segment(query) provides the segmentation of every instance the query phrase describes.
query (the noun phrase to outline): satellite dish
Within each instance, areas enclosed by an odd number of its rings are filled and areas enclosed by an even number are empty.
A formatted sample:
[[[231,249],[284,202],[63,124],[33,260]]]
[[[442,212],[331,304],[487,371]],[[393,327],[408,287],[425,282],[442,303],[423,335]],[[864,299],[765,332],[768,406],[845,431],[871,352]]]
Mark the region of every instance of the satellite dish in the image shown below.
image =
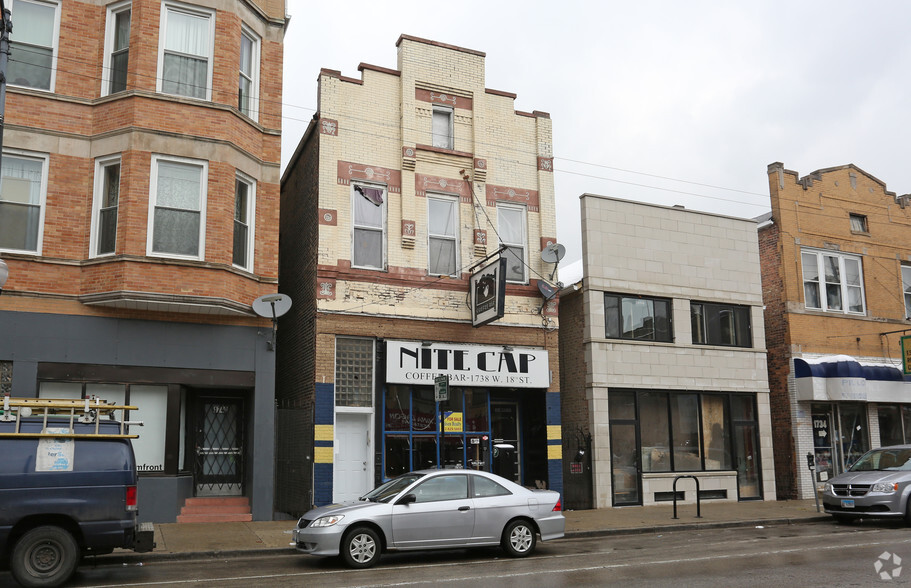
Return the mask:
[[[274,350],[275,346],[275,333],[277,325],[277,318],[285,314],[290,310],[292,303],[291,298],[284,294],[267,294],[260,297],[253,301],[252,306],[255,313],[263,318],[272,318],[272,331],[268,346],[269,350]]]
[[[544,296],[545,300],[550,300],[557,294],[557,289],[552,286],[546,282],[542,281],[538,281],[538,288],[542,295]]]
[[[291,298],[284,294],[268,294],[255,299],[252,304],[253,311],[258,315],[265,318],[277,318],[282,316],[290,310],[292,303]]]
[[[549,263],[559,263],[565,255],[566,251],[564,245],[557,243],[552,243],[544,248],[541,252],[541,257],[544,262]]]

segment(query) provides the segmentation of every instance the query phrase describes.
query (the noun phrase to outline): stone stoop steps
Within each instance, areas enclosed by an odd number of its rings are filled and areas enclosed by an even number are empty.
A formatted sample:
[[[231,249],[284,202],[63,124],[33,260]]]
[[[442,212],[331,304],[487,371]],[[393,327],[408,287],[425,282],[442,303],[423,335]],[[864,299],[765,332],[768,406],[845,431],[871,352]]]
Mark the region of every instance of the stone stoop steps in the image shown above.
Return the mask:
[[[244,522],[253,521],[248,497],[197,497],[195,498],[188,498],[180,513],[177,517],[177,523],[235,522]]]

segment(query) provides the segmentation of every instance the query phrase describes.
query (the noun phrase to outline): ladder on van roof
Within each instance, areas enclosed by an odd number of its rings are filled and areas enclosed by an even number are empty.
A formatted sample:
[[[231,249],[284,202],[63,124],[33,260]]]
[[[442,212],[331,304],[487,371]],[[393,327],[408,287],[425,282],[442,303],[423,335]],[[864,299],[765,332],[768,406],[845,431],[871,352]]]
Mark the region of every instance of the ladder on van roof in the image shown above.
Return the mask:
[[[0,419],[4,422],[15,422],[15,432],[0,432],[0,438],[20,437],[37,438],[72,438],[76,439],[93,438],[138,438],[137,434],[127,434],[126,425],[143,425],[141,421],[127,421],[123,419],[119,422],[120,433],[102,433],[100,429],[101,417],[105,416],[112,419],[115,410],[138,410],[138,406],[112,404],[98,398],[68,399],[12,398],[4,395]],[[42,431],[47,430],[49,417],[55,417],[55,421],[50,422],[51,428],[62,427],[65,421],[61,422],[61,418],[68,418],[68,433],[50,432],[24,432],[19,429],[22,422],[33,422],[38,419],[43,419]],[[94,433],[75,432],[75,423],[94,424]]]

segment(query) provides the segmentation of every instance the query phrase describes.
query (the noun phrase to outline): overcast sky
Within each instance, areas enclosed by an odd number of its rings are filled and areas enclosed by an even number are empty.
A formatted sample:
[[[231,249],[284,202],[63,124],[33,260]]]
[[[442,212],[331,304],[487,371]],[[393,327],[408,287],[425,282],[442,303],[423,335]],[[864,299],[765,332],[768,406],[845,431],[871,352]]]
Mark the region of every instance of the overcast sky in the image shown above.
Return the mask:
[[[815,170],[852,163],[886,183],[897,194],[911,193],[911,151],[906,145],[911,124],[911,1],[879,0],[874,2],[822,1],[707,2],[693,1],[537,1],[463,0],[459,2],[287,0],[290,24],[285,38],[282,163],[284,169],[316,108],[317,73],[323,66],[360,79],[359,62],[396,68],[396,41],[402,33],[486,52],[486,87],[517,94],[516,110],[550,112],[553,124],[558,240],[568,248],[564,265],[581,258],[579,195],[590,193],[749,218],[770,211],[766,165],[778,161],[803,176]]]

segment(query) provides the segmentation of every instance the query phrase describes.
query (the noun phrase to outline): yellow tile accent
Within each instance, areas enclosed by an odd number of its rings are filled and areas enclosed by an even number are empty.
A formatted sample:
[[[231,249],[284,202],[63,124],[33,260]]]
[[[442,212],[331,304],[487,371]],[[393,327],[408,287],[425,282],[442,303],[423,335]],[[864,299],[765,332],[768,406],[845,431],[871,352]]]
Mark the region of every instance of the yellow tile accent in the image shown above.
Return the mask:
[[[562,439],[562,429],[561,425],[547,425],[547,439],[549,440],[558,439]]]
[[[547,452],[549,460],[562,460],[562,445],[548,445],[547,447],[548,451]]]
[[[333,463],[334,447],[314,447],[314,457],[315,463]]]
[[[327,425],[314,425],[314,441],[334,441],[334,425]]]

